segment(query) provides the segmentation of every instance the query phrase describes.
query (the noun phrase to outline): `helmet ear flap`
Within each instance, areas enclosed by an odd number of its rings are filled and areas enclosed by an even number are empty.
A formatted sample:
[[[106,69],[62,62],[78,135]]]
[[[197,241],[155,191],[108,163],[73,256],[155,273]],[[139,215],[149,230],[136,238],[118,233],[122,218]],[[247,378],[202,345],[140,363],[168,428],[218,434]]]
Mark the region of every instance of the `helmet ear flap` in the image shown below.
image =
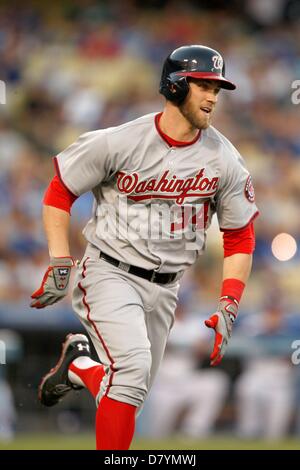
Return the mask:
[[[182,103],[186,97],[189,91],[189,85],[186,77],[179,77],[175,74],[170,74],[166,81],[167,88],[168,92],[167,95],[165,95],[167,99],[178,104]]]

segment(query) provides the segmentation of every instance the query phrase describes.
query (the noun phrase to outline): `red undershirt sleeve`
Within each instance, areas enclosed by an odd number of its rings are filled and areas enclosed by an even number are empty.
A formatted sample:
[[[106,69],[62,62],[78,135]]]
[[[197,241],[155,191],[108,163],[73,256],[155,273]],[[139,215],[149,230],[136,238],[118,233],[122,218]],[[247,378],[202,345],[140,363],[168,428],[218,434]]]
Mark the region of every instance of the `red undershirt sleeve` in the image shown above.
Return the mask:
[[[237,253],[241,253],[252,254],[255,248],[255,237],[254,226],[253,221],[245,227],[239,230],[226,230],[223,234],[223,238],[224,258],[232,255]]]
[[[45,193],[43,201],[44,205],[52,206],[63,210],[70,213],[72,204],[78,198],[68,190],[62,183],[57,175],[52,179]]]

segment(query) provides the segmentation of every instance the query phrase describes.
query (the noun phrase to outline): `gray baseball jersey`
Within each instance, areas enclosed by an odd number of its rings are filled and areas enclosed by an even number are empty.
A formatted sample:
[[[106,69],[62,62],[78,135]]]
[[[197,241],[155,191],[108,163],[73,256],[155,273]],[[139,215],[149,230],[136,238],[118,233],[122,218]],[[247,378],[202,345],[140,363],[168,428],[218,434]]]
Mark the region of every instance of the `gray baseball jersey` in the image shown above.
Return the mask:
[[[221,230],[243,228],[258,212],[254,200],[254,194],[250,176],[239,153],[229,141],[212,126],[202,131],[198,140],[191,145],[172,147],[165,141],[158,131],[153,113],[119,126],[86,133],[56,157],[57,169],[64,184],[77,197],[91,189],[95,197],[92,217],[87,224],[83,232],[87,240],[104,252],[126,263],[163,272],[179,272],[192,265],[205,246],[205,234],[214,213],[216,212]]]

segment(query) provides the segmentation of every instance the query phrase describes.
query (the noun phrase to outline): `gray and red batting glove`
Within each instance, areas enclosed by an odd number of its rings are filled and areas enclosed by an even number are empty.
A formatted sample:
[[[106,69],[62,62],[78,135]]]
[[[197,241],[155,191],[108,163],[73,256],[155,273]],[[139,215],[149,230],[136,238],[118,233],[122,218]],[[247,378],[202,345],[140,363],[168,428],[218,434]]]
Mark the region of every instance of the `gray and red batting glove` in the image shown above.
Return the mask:
[[[33,300],[30,305],[31,307],[40,309],[53,304],[60,300],[67,295],[71,269],[74,265],[74,261],[72,257],[51,257],[49,266],[43,278],[41,286],[30,296]]]
[[[237,300],[230,296],[224,296],[220,298],[220,299],[217,311],[210,318],[204,322],[206,326],[215,330],[215,339],[213,351],[210,357],[211,362],[209,363],[213,366],[218,365],[221,361],[226,351],[229,339],[231,337],[233,324],[237,316],[238,310],[239,305]]]

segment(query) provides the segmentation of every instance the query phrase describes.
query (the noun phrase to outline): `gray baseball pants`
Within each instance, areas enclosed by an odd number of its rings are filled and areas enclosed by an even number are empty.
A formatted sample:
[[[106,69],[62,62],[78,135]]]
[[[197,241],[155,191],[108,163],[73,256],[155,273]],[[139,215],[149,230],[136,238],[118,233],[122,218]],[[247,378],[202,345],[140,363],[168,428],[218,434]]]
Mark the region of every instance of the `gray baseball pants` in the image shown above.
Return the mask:
[[[89,243],[84,256],[76,270],[73,297],[73,309],[86,329],[96,349],[100,362],[104,365],[106,373],[102,381],[97,399],[97,404],[104,395],[113,399],[133,405],[138,407],[142,405],[155,377],[162,359],[170,330],[173,324],[179,286],[178,281],[165,285],[160,285],[126,272],[99,258],[99,250]]]

